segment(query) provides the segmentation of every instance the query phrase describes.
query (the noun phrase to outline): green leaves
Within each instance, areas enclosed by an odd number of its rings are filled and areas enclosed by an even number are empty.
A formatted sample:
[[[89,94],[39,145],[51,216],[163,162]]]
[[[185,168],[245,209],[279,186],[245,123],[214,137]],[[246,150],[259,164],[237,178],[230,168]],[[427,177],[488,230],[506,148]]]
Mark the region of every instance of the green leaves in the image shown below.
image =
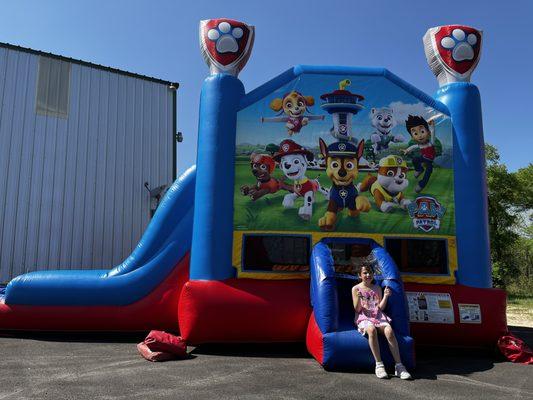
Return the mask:
[[[487,172],[489,224],[491,247],[491,255],[493,266],[493,278],[495,286],[506,287],[512,283],[516,285],[519,281],[527,285],[531,285],[531,258],[528,251],[532,246],[532,233],[531,220],[533,204],[533,167],[532,163],[516,172],[509,172],[505,165],[501,163],[498,151],[493,145],[486,144],[485,151],[487,166]]]

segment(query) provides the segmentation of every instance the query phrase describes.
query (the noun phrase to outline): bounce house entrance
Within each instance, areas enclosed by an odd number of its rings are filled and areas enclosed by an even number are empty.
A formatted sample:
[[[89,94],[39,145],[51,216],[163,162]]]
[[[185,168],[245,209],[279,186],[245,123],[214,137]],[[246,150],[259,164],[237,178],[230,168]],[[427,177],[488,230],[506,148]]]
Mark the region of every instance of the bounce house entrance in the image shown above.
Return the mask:
[[[368,239],[327,238],[315,245],[312,252],[310,265],[311,279],[311,302],[313,310],[307,333],[307,347],[311,354],[328,370],[370,367],[374,364],[366,337],[360,334],[354,327],[354,312],[351,289],[357,282],[358,272],[361,266],[366,265],[372,267],[375,272],[375,283],[382,287],[389,287],[393,293],[385,311],[388,316],[392,318],[392,326],[395,331],[403,361],[411,367],[414,363],[414,341],[409,335],[409,322],[403,286],[398,268],[392,258],[385,249],[372,240]],[[386,341],[381,338],[380,346],[385,362],[393,362]]]

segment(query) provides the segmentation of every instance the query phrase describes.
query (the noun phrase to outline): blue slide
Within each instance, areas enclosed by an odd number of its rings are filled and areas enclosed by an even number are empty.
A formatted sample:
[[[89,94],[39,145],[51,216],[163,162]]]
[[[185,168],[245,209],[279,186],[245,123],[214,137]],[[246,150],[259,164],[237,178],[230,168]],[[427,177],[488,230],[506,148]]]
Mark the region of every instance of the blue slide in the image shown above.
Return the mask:
[[[382,273],[375,276],[377,285],[390,287],[393,292],[385,311],[392,320],[392,326],[398,342],[402,359],[407,368],[414,368],[414,341],[409,335],[409,326],[407,306],[403,286],[397,266],[385,249],[372,240],[368,239],[338,238],[326,238],[314,246],[311,258],[311,299],[316,329],[309,329],[307,337],[308,350],[326,370],[343,370],[368,369],[374,367],[374,360],[369,347],[368,339],[357,331],[354,322],[355,314],[350,290],[356,282],[336,274],[330,249],[327,244],[331,242],[348,244],[359,243],[369,245]],[[383,359],[386,364],[394,363],[386,339],[380,335],[380,348]]]
[[[191,245],[196,167],[191,167],[173,183],[162,200],[154,216],[134,251],[123,263],[110,270],[69,270],[33,272],[16,277],[10,282],[5,290],[5,305],[68,306],[122,306],[134,303],[149,294],[167,277],[190,250]]]

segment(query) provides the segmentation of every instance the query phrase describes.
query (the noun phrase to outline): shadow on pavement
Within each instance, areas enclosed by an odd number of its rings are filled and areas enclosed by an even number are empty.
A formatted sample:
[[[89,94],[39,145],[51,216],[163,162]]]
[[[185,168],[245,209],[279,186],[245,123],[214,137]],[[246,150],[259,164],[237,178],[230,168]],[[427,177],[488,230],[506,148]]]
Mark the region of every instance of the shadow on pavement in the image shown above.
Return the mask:
[[[481,349],[439,348],[420,347],[416,349],[417,359],[417,365],[414,374],[415,378],[435,380],[440,375],[446,374],[467,376],[473,373],[491,370],[497,364],[506,361],[500,353],[495,349]]]
[[[148,332],[30,332],[8,331],[0,332],[0,337],[24,339],[54,342],[65,342],[69,343],[73,342],[92,343],[138,343],[144,340]]]
[[[191,353],[196,354],[222,355],[234,357],[255,357],[278,358],[311,358],[306,348],[305,343],[246,343],[242,344],[204,344],[195,348]]]
[[[438,375],[447,374],[467,375],[476,372],[491,370],[495,365],[506,361],[496,348],[490,349],[450,348],[421,346],[416,348],[417,366],[415,376],[420,379],[437,379]],[[212,355],[236,357],[285,358],[311,358],[304,343],[241,343],[229,344],[205,344],[195,347],[189,347],[191,359],[199,355]],[[42,341],[76,343],[130,343],[134,345],[144,340],[147,332],[25,332],[0,332],[0,337],[6,337]],[[533,328],[521,327],[508,327],[511,332],[525,341],[529,346],[533,348]]]

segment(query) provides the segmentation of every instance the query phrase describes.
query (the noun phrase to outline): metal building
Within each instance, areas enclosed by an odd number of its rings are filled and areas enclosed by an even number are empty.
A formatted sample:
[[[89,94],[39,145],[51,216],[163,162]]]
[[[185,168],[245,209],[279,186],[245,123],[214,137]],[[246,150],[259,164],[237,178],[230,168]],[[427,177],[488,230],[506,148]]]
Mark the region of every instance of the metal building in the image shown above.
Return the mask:
[[[177,84],[38,51],[0,43],[0,283],[25,272],[47,269],[108,268],[122,261],[136,245],[149,221],[155,202],[156,188],[173,183],[176,172],[176,95]]]

